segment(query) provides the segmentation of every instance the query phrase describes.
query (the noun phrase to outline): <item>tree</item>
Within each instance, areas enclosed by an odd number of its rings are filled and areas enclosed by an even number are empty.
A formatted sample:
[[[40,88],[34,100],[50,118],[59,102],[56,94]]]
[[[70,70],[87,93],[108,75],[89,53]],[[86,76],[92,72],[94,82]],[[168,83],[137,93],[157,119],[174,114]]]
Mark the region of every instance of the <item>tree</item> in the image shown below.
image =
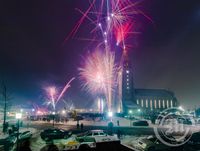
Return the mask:
[[[11,100],[11,94],[9,93],[8,92],[6,84],[3,82],[2,82],[0,91],[1,99],[2,100],[1,104],[3,107],[3,132],[5,133],[7,130],[8,126],[6,122],[7,118],[7,113],[9,105],[8,107],[8,101]]]

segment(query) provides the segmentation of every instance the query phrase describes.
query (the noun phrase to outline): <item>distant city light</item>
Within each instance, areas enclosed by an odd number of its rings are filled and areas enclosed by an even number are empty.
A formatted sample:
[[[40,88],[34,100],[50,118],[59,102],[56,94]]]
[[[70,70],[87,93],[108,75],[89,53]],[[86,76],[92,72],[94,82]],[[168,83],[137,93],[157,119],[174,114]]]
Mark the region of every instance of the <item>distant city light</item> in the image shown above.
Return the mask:
[[[21,119],[22,117],[22,113],[16,113],[16,119]]]
[[[141,109],[139,109],[136,111],[141,112]]]
[[[55,112],[52,112],[53,115],[55,115]]]
[[[131,110],[129,110],[129,114],[132,114],[134,112]]]
[[[62,110],[62,114],[65,114],[67,112],[64,110]]]
[[[126,73],[129,74],[131,72],[128,70],[126,70]]]

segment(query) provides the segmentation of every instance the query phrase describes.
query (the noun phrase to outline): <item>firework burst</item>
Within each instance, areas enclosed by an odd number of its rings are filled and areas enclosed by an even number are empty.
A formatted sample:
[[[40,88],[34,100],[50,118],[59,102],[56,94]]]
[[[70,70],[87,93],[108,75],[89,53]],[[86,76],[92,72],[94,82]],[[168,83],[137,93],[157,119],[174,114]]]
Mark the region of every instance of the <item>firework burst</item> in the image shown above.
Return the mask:
[[[147,15],[140,10],[136,7],[142,2],[139,0],[88,0],[89,5],[86,10],[76,9],[82,16],[69,35],[65,40],[66,42],[70,37],[74,38],[75,35],[80,27],[87,19],[93,25],[90,31],[94,38],[80,38],[85,40],[89,40],[94,43],[95,42],[99,42],[95,48],[96,51],[91,54],[85,61],[84,67],[78,69],[80,73],[80,77],[83,82],[83,88],[87,89],[87,91],[93,94],[104,94],[106,98],[107,102],[108,111],[112,111],[112,102],[113,92],[118,84],[119,87],[122,76],[119,77],[119,68],[122,68],[122,61],[120,61],[118,68],[115,62],[115,52],[111,51],[113,47],[113,43],[124,49],[122,54],[126,53],[127,47],[131,47],[131,45],[126,43],[128,38],[131,34],[139,33],[134,31],[136,20],[136,15],[141,15],[152,21]],[[123,60],[123,55],[120,59]]]
[[[98,50],[97,50],[91,54],[85,61],[85,65],[83,68],[79,68],[80,73],[80,77],[83,82],[83,88],[87,88],[85,89],[92,94],[104,94],[107,100],[108,105],[108,109],[111,109],[112,103],[112,92],[114,89],[116,85],[116,73],[118,69],[116,64],[115,63],[115,57],[114,53],[109,51],[105,53]]]
[[[56,105],[60,100],[63,96],[64,94],[68,89],[69,88],[71,87],[71,83],[75,78],[73,77],[65,86],[62,90],[60,94],[58,93],[58,89],[54,86],[49,87],[45,88],[47,96],[46,102],[44,104],[48,106],[51,105],[49,106],[53,106],[52,107],[55,112],[56,106]]]
[[[117,45],[122,47],[124,50],[126,47],[125,40],[127,39],[128,35],[139,33],[135,31],[134,30],[133,25],[136,23],[137,19],[136,19],[138,15],[142,15],[143,16],[152,22],[151,18],[139,9],[138,10],[138,5],[142,2],[139,0],[90,0],[88,1],[89,5],[88,7],[85,11],[78,8],[76,8],[77,11],[82,14],[82,16],[71,32],[67,37],[65,41],[69,39],[70,37],[74,37],[80,27],[84,22],[84,21],[88,21],[92,24],[94,25],[93,28],[90,33],[95,33],[100,31],[102,35],[103,40],[101,40],[107,44],[107,45],[112,44],[108,42],[114,39],[115,39]],[[99,37],[94,34],[95,38],[91,39],[94,41],[96,40],[99,41]],[[86,38],[80,38],[83,39],[88,39]]]

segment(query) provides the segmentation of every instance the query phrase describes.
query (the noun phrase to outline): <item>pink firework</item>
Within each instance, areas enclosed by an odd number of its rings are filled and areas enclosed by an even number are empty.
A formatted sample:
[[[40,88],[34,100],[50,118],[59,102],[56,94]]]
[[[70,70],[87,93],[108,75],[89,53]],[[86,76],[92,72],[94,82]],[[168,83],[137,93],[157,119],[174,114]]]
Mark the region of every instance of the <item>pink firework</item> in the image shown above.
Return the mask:
[[[46,89],[48,100],[46,103],[48,105],[52,105],[53,109],[55,110],[56,103],[57,91],[56,87],[54,86],[53,86],[46,88]]]
[[[85,65],[83,68],[79,68],[80,73],[80,77],[83,82],[83,88],[86,88],[88,92],[89,92],[92,94],[104,94],[107,100],[109,110],[110,109],[111,109],[112,96],[112,92],[116,85],[116,74],[118,69],[115,63],[115,57],[114,53],[110,52],[111,51],[106,52],[102,52],[98,50],[94,52],[85,60]]]
[[[47,93],[47,101],[44,103],[47,105],[51,105],[53,108],[54,111],[56,109],[56,105],[60,100],[63,96],[66,91],[67,91],[70,86],[71,88],[71,83],[75,78],[73,77],[65,86],[62,90],[60,94],[58,92],[57,88],[54,86],[48,87],[45,89]]]

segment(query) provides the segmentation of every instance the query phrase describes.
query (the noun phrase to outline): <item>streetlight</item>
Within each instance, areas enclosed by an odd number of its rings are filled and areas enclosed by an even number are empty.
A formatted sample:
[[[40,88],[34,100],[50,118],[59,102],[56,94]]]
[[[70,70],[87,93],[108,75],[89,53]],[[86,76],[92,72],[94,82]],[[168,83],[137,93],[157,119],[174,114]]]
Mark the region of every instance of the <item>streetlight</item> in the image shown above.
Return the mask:
[[[137,110],[139,114],[141,117],[142,119],[142,113],[141,109],[139,109]]]
[[[17,149],[16,150],[18,151],[19,149],[19,124],[20,120],[22,117],[22,113],[16,113],[17,125]]]
[[[113,112],[109,111],[108,114],[108,118],[109,116],[112,122]]]
[[[53,118],[53,126],[54,128],[55,116],[55,111],[52,112]]]
[[[65,115],[66,113],[66,111],[64,110],[62,110],[62,114]]]
[[[108,116],[111,117],[113,116],[113,113],[112,112],[108,112]]]
[[[130,109],[128,113],[130,114],[129,117],[130,122],[130,126],[133,126],[131,124],[131,120],[133,111],[131,110]]]

